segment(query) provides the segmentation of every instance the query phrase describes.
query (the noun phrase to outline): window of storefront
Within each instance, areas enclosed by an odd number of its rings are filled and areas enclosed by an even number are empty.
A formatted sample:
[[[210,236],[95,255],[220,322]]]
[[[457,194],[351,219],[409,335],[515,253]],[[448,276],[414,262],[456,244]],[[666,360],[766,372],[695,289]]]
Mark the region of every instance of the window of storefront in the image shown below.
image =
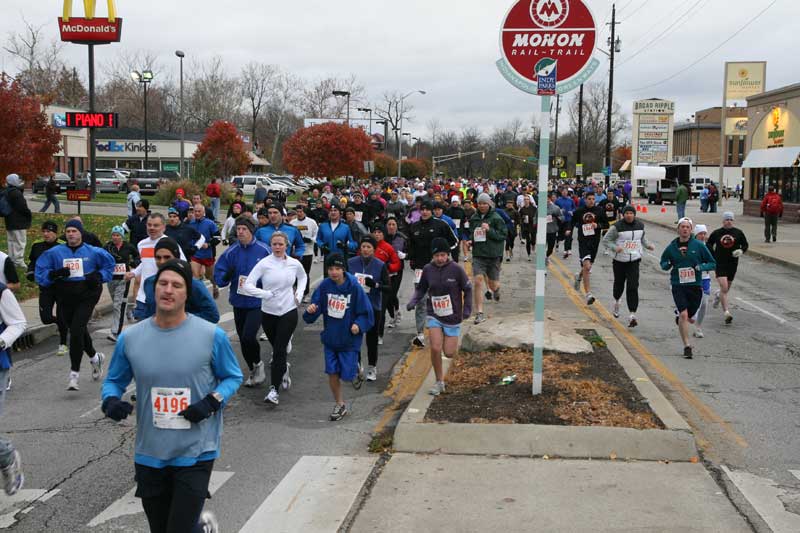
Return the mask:
[[[751,198],[755,200],[761,200],[764,196],[770,186],[774,186],[777,192],[781,193],[784,202],[791,203],[800,203],[800,170],[796,167],[788,168],[754,169],[751,187]]]
[[[732,136],[728,136],[727,140],[728,140],[727,147],[728,145],[727,152],[727,165],[732,165],[733,163],[734,145],[734,137]]]
[[[745,137],[743,136],[739,136],[738,153],[737,165],[741,165],[744,160],[745,141]]]
[[[141,169],[141,161],[137,160],[117,160],[115,168],[135,170]]]

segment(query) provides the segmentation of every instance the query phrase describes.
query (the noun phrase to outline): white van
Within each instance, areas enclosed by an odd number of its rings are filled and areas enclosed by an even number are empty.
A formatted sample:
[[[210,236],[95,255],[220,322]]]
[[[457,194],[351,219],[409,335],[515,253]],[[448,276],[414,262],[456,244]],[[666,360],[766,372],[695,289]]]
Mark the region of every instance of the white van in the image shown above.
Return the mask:
[[[704,188],[712,183],[712,180],[709,176],[697,174],[691,178],[691,185],[690,194],[691,198],[698,198],[700,194]]]

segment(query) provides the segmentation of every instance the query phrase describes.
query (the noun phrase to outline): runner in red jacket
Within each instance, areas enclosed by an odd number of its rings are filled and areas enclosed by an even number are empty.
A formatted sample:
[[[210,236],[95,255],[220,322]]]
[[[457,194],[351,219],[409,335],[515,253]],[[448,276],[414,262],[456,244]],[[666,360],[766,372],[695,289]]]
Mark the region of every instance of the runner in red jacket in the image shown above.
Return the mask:
[[[764,219],[765,223],[764,235],[766,244],[770,242],[770,237],[772,238],[772,242],[776,242],[777,234],[778,218],[782,217],[784,208],[781,196],[775,190],[775,186],[770,186],[767,193],[763,199],[760,207],[761,215]]]

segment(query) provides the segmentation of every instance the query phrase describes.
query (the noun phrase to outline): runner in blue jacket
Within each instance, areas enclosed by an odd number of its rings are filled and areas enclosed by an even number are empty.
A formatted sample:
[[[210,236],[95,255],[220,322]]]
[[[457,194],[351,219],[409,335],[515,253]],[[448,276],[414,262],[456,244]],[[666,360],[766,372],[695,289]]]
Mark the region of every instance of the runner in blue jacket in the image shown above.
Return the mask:
[[[348,224],[341,219],[341,212],[339,208],[332,204],[329,213],[329,220],[319,225],[319,229],[316,240],[317,245],[322,251],[325,258],[334,253],[341,253],[345,258],[349,255],[356,251],[358,244],[353,238]],[[326,271],[323,275],[327,275]]]

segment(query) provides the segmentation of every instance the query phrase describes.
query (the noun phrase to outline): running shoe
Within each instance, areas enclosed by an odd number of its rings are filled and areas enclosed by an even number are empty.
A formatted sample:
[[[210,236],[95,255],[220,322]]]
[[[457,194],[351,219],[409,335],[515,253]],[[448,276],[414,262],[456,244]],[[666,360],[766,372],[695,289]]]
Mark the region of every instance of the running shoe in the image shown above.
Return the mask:
[[[396,327],[396,318],[392,318],[394,319],[390,319],[387,323],[387,327],[390,329],[392,329]]]
[[[506,260],[506,262],[510,262],[511,261],[511,257],[507,257]]]
[[[330,415],[330,421],[338,421],[345,417],[349,413],[345,404],[336,404],[333,410]]]
[[[267,341],[268,339],[266,333],[262,333],[259,338],[260,341]]]
[[[401,316],[401,311],[398,309],[395,314],[396,316],[396,318],[395,319],[397,324],[399,324],[402,314]]]
[[[383,345],[384,343],[383,338],[381,335],[378,339],[378,345]]]
[[[696,338],[704,338],[704,334],[701,328],[697,328],[693,333],[693,336]]]
[[[425,347],[424,336],[423,334],[419,334],[413,339],[412,344],[417,347]]]
[[[12,387],[12,381],[10,377],[9,377],[7,382],[6,391],[10,391]]]
[[[720,291],[716,291],[714,297],[712,305],[715,309],[719,307],[720,303]]]
[[[94,360],[90,360],[92,368],[92,379],[97,382],[103,374],[103,364],[105,359],[105,355],[100,352],[96,352],[95,356],[97,360],[96,363]]]
[[[253,372],[250,372],[250,374],[246,380],[241,384],[245,387],[251,388],[254,387],[253,378]]]
[[[435,396],[437,396],[445,392],[445,383],[442,381],[437,381],[432,388],[428,391],[430,395]]]
[[[630,318],[629,319],[629,323],[628,327],[630,328],[634,328],[638,326],[638,321],[635,315],[631,314]]]
[[[726,311],[724,315],[725,324],[728,325],[729,325],[732,323],[733,319],[732,314],[728,311]]]
[[[485,322],[486,320],[484,313],[480,312],[478,312],[474,320],[474,324],[479,324]]]
[[[369,366],[367,370],[366,376],[366,380],[372,382],[373,382],[377,380],[377,370],[375,366]]]
[[[619,318],[620,314],[620,306],[619,302],[614,302],[613,307],[612,313],[614,317],[615,318]]]
[[[199,531],[203,533],[219,533],[219,525],[217,520],[214,514],[210,511],[203,511],[198,522]]]
[[[220,292],[219,294],[219,289],[216,285],[215,287],[214,285],[212,295],[215,300],[218,299]]]
[[[484,295],[486,300],[489,301],[493,300],[492,299],[492,292],[489,290],[487,290]]]
[[[359,362],[358,371],[356,377],[352,380],[352,385],[355,390],[359,390],[362,386],[364,382],[364,373],[362,365]]]
[[[569,252],[565,251],[562,256],[563,259],[567,259],[569,256]]]
[[[116,343],[117,341],[117,335],[113,333],[109,333],[106,338],[112,342]]]
[[[69,380],[67,390],[70,391],[79,391],[79,374],[75,372],[70,372]]]
[[[683,357],[687,359],[692,359],[693,357],[693,351],[691,346],[687,346],[684,348],[684,352]]]
[[[290,365],[289,361],[286,364],[286,370],[282,378],[282,382],[281,387],[285,390],[291,389],[292,381],[290,375]]]
[[[264,365],[263,361],[259,361],[255,366],[254,364],[254,370],[252,374],[252,382],[254,386],[264,383],[266,380]],[[288,369],[288,362],[287,367]]]
[[[18,451],[14,450],[12,457],[12,461],[8,466],[1,469],[5,491],[8,496],[12,496],[18,492],[24,485],[24,475],[22,470],[21,457]]]
[[[589,292],[586,296],[586,304],[588,305],[592,305],[596,300],[594,296],[590,293]]]
[[[500,300],[499,288],[498,290],[495,290],[493,294],[494,300],[494,301],[499,302]]]
[[[57,356],[65,356],[69,353],[69,349],[67,345],[61,344],[61,346],[60,344],[56,353]]]
[[[279,405],[279,396],[278,392],[274,386],[271,386],[267,394],[264,399],[264,403],[271,403],[275,405]]]
[[[127,321],[132,322],[134,321],[134,318],[133,309],[129,308],[126,312],[126,317]]]
[[[580,292],[580,287],[582,279],[581,275],[579,272],[575,277],[573,285],[574,290]]]
[[[527,257],[527,261],[529,262],[532,262],[532,259],[530,255]]]

